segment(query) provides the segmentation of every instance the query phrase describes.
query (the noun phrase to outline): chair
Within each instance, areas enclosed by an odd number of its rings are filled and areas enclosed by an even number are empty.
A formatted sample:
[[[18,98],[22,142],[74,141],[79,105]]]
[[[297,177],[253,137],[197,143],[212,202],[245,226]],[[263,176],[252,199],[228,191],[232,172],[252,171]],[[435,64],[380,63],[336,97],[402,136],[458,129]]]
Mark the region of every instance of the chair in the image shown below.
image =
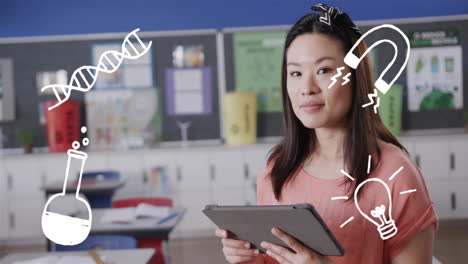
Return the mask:
[[[84,241],[80,244],[73,246],[65,246],[58,244],[53,244],[53,251],[78,251],[89,250],[94,248],[107,249],[133,249],[137,248],[137,242],[135,238],[129,236],[113,235],[91,235]]]
[[[91,180],[93,182],[103,180],[120,180],[120,173],[117,171],[93,171],[91,172],[83,172],[82,177],[82,185],[88,184]],[[112,194],[106,193],[104,194],[90,194],[86,195],[90,204],[90,208],[111,208]]]
[[[156,253],[148,264],[168,264],[170,255],[168,246],[163,239],[159,238],[137,238],[137,244],[138,248],[154,248],[156,251]],[[139,204],[144,203],[150,204],[156,206],[166,206],[173,207],[173,203],[172,199],[168,198],[133,198],[131,199],[127,199],[117,200],[112,202],[112,208],[135,207]]]

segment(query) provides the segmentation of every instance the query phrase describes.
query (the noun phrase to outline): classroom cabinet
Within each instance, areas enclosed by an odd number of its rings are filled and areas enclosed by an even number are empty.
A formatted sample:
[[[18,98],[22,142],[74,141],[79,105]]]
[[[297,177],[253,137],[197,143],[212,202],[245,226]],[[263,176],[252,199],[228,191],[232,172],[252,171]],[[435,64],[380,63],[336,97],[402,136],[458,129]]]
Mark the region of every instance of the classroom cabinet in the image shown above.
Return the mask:
[[[464,181],[468,181],[468,140],[464,138],[456,139],[451,141],[449,145],[450,151],[449,156],[450,154],[450,179],[453,180]]]
[[[437,214],[439,218],[443,220],[454,219],[468,219],[468,182],[457,183],[443,182],[427,182],[428,188],[431,198],[434,203]]]
[[[244,184],[244,180],[246,172],[244,166],[242,152],[237,148],[229,148],[225,150],[214,150],[210,152],[208,159],[210,166],[210,171],[211,185],[216,189],[221,188],[242,188]]]
[[[9,220],[8,227],[9,228],[8,237],[11,239],[17,239],[36,238],[42,236],[41,219],[43,209],[45,202],[45,198],[35,197],[15,197],[15,199],[10,198],[8,220]]]
[[[189,149],[183,150],[176,154],[176,169],[175,173],[176,179],[176,189],[179,190],[206,189],[208,189],[214,176],[213,168],[208,161],[207,157],[206,152],[198,150]]]
[[[39,165],[37,157],[33,156],[17,156],[13,157],[9,157],[4,159],[4,175],[6,178],[7,194],[14,197],[23,196],[38,196],[42,195],[41,190],[37,187],[44,184],[45,178],[39,172]]]
[[[176,172],[176,166],[175,155],[174,151],[165,150],[161,151],[151,151],[147,150],[143,155],[144,177],[145,188],[144,193],[145,196],[158,196],[162,190],[162,179],[156,179],[152,176],[154,172],[158,167],[163,168],[166,174],[165,176],[160,175],[160,177],[168,177],[167,182],[168,180],[169,194],[175,192],[177,183]]]
[[[175,231],[176,236],[211,236],[215,226],[203,215],[202,210],[208,204],[233,205],[253,205],[257,203],[256,184],[257,177],[265,168],[269,152],[274,144],[257,144],[256,145],[232,147],[223,146],[182,148],[166,148],[147,150],[112,152],[89,152],[84,171],[111,170],[119,171],[126,182],[126,186],[116,192],[114,199],[128,198],[138,196],[160,196],[152,186],[153,180],[151,170],[157,167],[165,167],[170,187],[168,196],[172,197],[176,206],[181,206],[187,209],[185,216]],[[40,218],[45,202],[45,198],[41,187],[46,184],[64,180],[67,162],[67,153],[25,155],[4,157],[0,159],[0,240],[11,239],[20,239],[43,236],[40,226]],[[454,137],[404,137],[402,142],[421,169],[427,183],[430,194],[440,219],[468,219],[468,144],[468,136]],[[75,180],[80,169],[71,167],[69,181]]]
[[[41,215],[45,202],[45,198],[41,188],[45,183],[46,179],[44,175],[40,170],[40,165],[38,156],[29,155],[31,156],[15,156],[4,158],[2,175],[6,180],[5,189],[6,187],[5,196],[7,202],[2,211],[3,221],[8,231],[3,233],[9,239],[21,239],[34,237],[38,237],[42,234],[41,223]]]
[[[8,237],[8,233],[9,229],[8,224],[9,224],[8,213],[9,212],[8,205],[9,203],[7,193],[7,183],[6,178],[4,174],[4,165],[3,161],[0,161],[0,240],[5,239]]]
[[[144,180],[145,174],[143,156],[143,152],[137,151],[130,151],[126,152],[115,152],[109,153],[108,158],[108,164],[110,169],[120,172],[120,177],[125,181],[125,185],[121,188],[116,191],[114,195],[114,199],[124,199],[134,197],[136,193],[140,195],[144,193]]]
[[[435,209],[439,219],[443,220],[452,218],[454,209],[452,203],[452,194],[449,182],[428,181],[426,182],[430,196],[434,204]]]
[[[113,170],[109,163],[109,158],[112,154],[109,152],[89,152],[86,160],[84,166],[83,172],[93,172],[100,171]],[[78,177],[78,173],[73,176]]]
[[[247,200],[244,193],[244,188],[239,187],[237,188],[215,188],[212,190],[213,200],[213,204],[222,205],[247,205]]]
[[[38,160],[40,177],[45,180],[43,180],[44,184],[42,185],[46,185],[58,182],[63,182],[65,178],[67,162],[67,153],[55,153],[54,154],[42,155],[38,155]],[[69,175],[70,175],[68,180],[71,181],[78,172],[72,170]]]
[[[212,194],[204,189],[201,190],[193,189],[191,190],[185,190],[175,193],[174,198],[174,202],[175,206],[181,206],[186,208],[185,214],[179,225],[175,228],[176,236],[193,235],[199,235],[204,236],[199,232],[209,232],[213,228],[212,224],[206,216],[201,212],[207,204],[212,204]],[[213,235],[210,232],[209,236]]]
[[[421,140],[417,140],[414,144],[414,156],[416,164],[421,168],[423,176],[428,180],[435,181],[444,181],[449,179],[449,170],[450,160],[448,144],[448,140],[444,139],[440,140],[434,140],[425,139]]]
[[[453,213],[453,218],[462,219],[467,219],[468,217],[468,182],[465,182],[461,183],[452,183],[451,198],[451,206]]]

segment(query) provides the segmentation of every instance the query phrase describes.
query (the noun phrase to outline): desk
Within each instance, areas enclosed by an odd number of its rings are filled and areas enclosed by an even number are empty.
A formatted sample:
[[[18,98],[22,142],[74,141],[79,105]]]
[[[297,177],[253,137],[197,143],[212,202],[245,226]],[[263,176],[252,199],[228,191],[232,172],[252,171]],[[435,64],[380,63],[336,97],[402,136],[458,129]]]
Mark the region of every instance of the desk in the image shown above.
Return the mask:
[[[157,223],[158,220],[153,218],[142,218],[138,219],[133,223],[128,224],[112,223],[102,223],[100,218],[108,211],[113,209],[111,208],[106,208],[104,209],[92,209],[92,223],[91,230],[89,235],[105,234],[110,235],[124,235],[131,236],[137,239],[140,238],[160,238],[167,242],[169,239],[169,234],[173,229],[181,220],[185,212],[185,208],[173,208],[170,213],[179,213],[177,217],[175,217],[170,220],[159,225]],[[84,212],[77,215],[76,217],[86,219],[88,214]],[[50,252],[52,248],[51,242],[47,239],[47,248]]]
[[[128,249],[124,250],[98,250],[97,252],[100,257],[106,259],[106,261],[111,261],[116,264],[144,264],[148,263],[155,253],[155,249]],[[10,264],[17,261],[24,261],[36,258],[47,256],[87,256],[89,251],[70,251],[68,252],[57,252],[49,253],[45,252],[39,253],[18,253],[10,254],[3,258],[0,262],[2,264]]]
[[[157,223],[158,220],[153,218],[141,218],[130,224],[110,223],[102,223],[100,218],[108,211],[113,209],[111,208],[107,209],[93,209],[92,212],[93,216],[92,221],[92,225],[90,235],[97,234],[126,235],[138,238],[150,237],[155,238],[160,238],[168,241],[170,233],[173,229],[181,220],[185,212],[185,208],[174,208],[170,213],[179,213],[177,217],[175,217],[170,220],[159,225]]]

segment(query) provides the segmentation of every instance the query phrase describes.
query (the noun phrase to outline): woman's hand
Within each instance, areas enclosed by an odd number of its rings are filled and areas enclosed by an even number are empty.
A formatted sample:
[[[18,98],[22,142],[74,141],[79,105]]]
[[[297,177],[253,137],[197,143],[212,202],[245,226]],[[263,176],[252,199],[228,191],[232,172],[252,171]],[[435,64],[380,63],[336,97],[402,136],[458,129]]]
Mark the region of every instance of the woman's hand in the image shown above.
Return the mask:
[[[292,249],[296,252],[294,252],[279,245],[263,241],[260,245],[267,250],[267,254],[274,258],[277,261],[282,264],[334,264],[331,260],[318,254],[302,245],[301,243],[291,236],[277,228],[273,228],[272,233],[281,240]]]
[[[250,249],[250,243],[246,241],[236,240],[228,238],[228,231],[219,229],[216,229],[216,236],[222,239],[223,248],[223,252],[227,261],[232,264],[240,263],[249,261],[253,261],[259,253],[259,249]]]

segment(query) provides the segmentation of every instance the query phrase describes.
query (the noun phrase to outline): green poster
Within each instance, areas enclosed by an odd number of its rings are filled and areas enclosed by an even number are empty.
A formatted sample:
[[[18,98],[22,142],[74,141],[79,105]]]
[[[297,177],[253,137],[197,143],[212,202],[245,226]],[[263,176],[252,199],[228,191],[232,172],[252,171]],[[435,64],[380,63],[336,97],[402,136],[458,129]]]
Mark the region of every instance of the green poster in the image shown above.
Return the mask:
[[[417,31],[409,34],[411,46],[411,55],[408,61],[407,70],[408,108],[410,112],[426,111],[434,111],[442,109],[463,109],[463,61],[461,41],[462,38],[459,31],[455,29],[424,31]]]
[[[379,92],[380,104],[378,110],[378,112],[382,120],[385,125],[390,131],[394,136],[399,136],[401,131],[402,101],[403,91],[403,87],[400,85],[393,85],[389,91],[384,95]]]
[[[235,72],[235,89],[257,93],[257,108],[259,112],[278,112],[282,111],[281,93],[281,66],[286,32],[253,32],[237,33],[233,36],[233,40]]]

